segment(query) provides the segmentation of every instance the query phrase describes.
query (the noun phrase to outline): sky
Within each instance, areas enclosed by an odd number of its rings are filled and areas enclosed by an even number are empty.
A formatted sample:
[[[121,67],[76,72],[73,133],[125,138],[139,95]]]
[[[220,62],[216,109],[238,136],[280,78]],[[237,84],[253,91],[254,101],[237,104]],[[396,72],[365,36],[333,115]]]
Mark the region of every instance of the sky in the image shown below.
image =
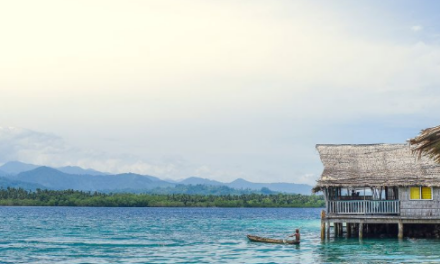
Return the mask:
[[[164,179],[179,179],[195,176],[228,182],[240,177],[254,182],[287,182],[313,184],[323,170],[315,145],[326,143],[404,143],[424,128],[439,125],[438,111],[440,104],[440,30],[439,3],[435,1],[341,1],[179,0],[122,0],[0,1],[0,163],[15,160],[42,165],[57,166],[74,165],[113,173],[130,172],[157,176]]]

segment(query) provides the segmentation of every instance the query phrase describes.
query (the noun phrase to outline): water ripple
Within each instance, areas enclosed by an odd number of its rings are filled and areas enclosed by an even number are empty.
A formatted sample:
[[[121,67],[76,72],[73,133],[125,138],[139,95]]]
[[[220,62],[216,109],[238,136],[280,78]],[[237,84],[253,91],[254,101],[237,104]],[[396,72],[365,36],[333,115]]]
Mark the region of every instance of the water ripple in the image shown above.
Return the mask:
[[[418,239],[420,240],[372,239],[333,239],[329,242],[322,242],[319,237],[320,222],[318,218],[320,214],[320,209],[291,209],[255,208],[251,209],[235,208],[228,209],[222,208],[80,208],[58,207],[0,207],[1,224],[0,229],[0,263],[337,263],[440,263],[440,255],[437,249],[440,244],[439,240]],[[300,225],[303,239],[301,245],[279,245],[252,243],[247,240],[246,235],[250,233],[257,235],[284,238]]]

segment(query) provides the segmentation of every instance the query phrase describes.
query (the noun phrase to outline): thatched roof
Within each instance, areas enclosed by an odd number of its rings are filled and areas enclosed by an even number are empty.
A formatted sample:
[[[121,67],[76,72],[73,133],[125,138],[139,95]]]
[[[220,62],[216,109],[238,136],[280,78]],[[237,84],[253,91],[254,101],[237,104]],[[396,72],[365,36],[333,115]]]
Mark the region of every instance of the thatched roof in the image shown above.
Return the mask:
[[[410,186],[419,185],[440,187],[440,165],[436,163],[431,159],[424,157],[420,159],[413,155],[409,144],[371,144],[369,145],[317,145],[316,147],[320,155],[324,168],[322,175],[314,190],[317,191],[325,187],[333,186],[346,187],[364,187],[397,186]]]
[[[409,140],[409,142],[413,147],[413,152],[418,154],[419,158],[423,155],[425,155],[431,158],[438,163],[440,163],[440,125],[435,127],[429,128],[422,130],[418,136],[414,138]]]

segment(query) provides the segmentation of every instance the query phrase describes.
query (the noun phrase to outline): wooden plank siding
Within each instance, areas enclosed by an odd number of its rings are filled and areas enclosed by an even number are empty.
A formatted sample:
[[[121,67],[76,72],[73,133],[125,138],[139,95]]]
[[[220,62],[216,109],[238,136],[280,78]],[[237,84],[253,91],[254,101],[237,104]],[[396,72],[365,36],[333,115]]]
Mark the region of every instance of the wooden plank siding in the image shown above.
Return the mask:
[[[433,187],[432,200],[410,200],[410,196],[409,187],[401,187],[399,189],[400,211],[400,215],[406,217],[404,216],[417,217],[425,217],[440,216],[440,188]]]

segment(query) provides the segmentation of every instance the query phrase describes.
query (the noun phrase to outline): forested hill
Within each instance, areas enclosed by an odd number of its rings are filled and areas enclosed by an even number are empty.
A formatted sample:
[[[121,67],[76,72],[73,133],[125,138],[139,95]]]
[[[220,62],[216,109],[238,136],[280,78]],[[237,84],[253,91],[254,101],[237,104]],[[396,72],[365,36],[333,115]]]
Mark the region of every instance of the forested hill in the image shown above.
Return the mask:
[[[27,191],[23,189],[8,188],[6,189],[0,189],[0,205],[7,206],[82,206],[105,207],[323,207],[325,203],[322,196],[314,195],[286,194],[269,194],[271,195],[259,194],[225,195],[198,195],[176,194],[161,195],[155,194],[141,194],[125,193],[109,194],[94,192],[88,192],[69,190],[62,191],[46,190]]]

